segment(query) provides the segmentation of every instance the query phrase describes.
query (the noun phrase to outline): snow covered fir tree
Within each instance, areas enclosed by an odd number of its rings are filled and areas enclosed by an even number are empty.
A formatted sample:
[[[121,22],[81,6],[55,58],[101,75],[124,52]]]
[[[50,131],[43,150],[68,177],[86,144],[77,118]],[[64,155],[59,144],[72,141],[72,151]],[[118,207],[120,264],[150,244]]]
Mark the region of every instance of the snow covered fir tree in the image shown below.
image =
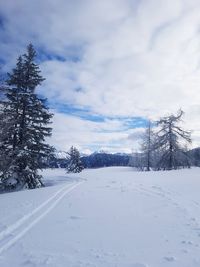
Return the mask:
[[[16,66],[8,76],[4,98],[1,102],[1,109],[0,114],[1,118],[0,139],[0,178],[1,186],[4,190],[9,189],[18,189],[26,187],[30,189],[40,187],[43,185],[41,178],[43,178],[38,174],[39,164],[38,160],[52,152],[53,148],[45,143],[45,138],[51,136],[51,127],[49,126],[53,114],[50,113],[46,105],[46,100],[39,98],[35,91],[37,86],[41,85],[44,80],[41,74],[39,67],[35,62],[36,56],[36,51],[31,43],[27,48],[27,52],[18,58]]]
[[[67,173],[80,173],[84,168],[83,164],[80,157],[80,153],[79,153],[78,149],[72,146],[70,149],[69,154],[68,152],[69,158],[67,166]]]

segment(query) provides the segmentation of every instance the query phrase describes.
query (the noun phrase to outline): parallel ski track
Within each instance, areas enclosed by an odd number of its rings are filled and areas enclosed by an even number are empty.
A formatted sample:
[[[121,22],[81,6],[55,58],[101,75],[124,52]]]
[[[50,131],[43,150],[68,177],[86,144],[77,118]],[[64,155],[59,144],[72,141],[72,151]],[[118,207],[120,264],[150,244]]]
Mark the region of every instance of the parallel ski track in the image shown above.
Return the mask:
[[[27,214],[13,224],[9,226],[4,231],[0,232],[0,254],[1,254],[12,246],[21,238],[35,225],[53,209],[64,197],[66,195],[85,182],[82,181],[70,187],[68,185],[63,188],[62,188],[40,205],[31,212]]]

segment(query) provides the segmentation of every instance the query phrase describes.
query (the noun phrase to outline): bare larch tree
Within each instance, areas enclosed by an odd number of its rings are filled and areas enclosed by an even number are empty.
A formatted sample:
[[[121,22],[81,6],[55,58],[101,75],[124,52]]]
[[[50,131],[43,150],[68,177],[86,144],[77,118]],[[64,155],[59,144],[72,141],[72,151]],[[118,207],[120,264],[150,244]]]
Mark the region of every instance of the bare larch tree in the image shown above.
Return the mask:
[[[181,167],[188,166],[189,168],[189,161],[188,154],[185,148],[185,144],[191,144],[191,135],[190,131],[186,131],[182,129],[179,125],[182,120],[182,117],[184,113],[182,110],[179,110],[177,115],[172,114],[168,116],[163,117],[157,122],[157,126],[161,128],[160,129],[157,134],[157,139],[153,147],[161,153],[160,159],[158,160],[157,167],[159,169],[169,170],[176,169]]]

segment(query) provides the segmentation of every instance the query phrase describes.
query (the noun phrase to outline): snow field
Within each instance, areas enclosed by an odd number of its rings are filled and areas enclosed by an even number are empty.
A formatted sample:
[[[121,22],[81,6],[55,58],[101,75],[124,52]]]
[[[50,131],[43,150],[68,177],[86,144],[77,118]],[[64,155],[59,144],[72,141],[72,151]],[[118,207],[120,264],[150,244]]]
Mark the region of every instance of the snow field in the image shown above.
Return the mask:
[[[158,172],[135,172],[130,168],[115,167],[90,170],[85,170],[80,174],[65,175],[64,170],[46,170],[44,174],[46,183],[51,186],[41,189],[0,195],[0,215],[3,220],[1,224],[0,243],[0,267],[16,266],[59,267],[63,266],[72,267],[161,267],[169,266],[176,267],[200,267],[200,170],[196,168],[189,170]],[[24,202],[30,204],[24,206]]]

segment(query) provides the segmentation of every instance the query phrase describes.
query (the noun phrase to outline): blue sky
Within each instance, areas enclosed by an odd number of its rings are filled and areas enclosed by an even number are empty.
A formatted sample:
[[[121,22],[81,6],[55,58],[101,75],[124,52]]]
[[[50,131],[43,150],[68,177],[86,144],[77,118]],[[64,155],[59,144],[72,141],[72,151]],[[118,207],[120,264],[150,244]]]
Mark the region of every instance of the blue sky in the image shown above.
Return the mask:
[[[28,43],[32,42],[38,53],[38,61],[43,74],[46,80],[37,92],[47,98],[49,105],[55,114],[53,121],[53,135],[49,142],[54,145],[60,150],[67,150],[71,145],[75,145],[83,152],[91,152],[95,150],[107,150],[113,152],[131,152],[139,149],[140,138],[148,119],[156,120],[161,116],[175,112],[181,107],[185,112],[185,128],[193,130],[194,146],[200,145],[200,96],[199,92],[200,84],[200,17],[200,0],[125,0],[46,0],[42,1],[9,0],[0,2],[0,58],[1,72],[5,73],[13,67],[19,54],[23,54]]]

